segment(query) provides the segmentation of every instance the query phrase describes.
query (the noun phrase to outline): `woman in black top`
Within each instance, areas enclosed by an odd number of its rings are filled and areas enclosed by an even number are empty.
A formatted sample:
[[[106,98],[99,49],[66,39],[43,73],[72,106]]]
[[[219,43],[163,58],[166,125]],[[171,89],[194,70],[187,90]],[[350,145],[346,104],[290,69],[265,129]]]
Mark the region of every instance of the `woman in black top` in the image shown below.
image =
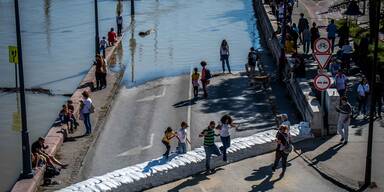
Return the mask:
[[[282,172],[279,177],[283,177],[285,173],[286,169],[287,159],[289,154],[283,151],[289,146],[288,131],[288,126],[284,125],[279,126],[279,130],[276,135],[277,143],[276,154],[274,163],[272,167],[272,169],[274,172],[281,158],[282,162]]]
[[[316,52],[315,51],[314,44],[315,42],[320,36],[319,30],[315,22],[313,22],[312,27],[310,30],[311,34],[311,45],[312,53]]]

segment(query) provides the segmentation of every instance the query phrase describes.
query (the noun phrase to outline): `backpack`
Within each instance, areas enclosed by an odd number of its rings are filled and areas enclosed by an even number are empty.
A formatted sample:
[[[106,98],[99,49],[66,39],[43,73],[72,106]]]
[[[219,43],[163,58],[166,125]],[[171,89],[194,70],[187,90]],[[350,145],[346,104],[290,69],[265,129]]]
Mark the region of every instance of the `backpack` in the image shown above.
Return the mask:
[[[205,74],[205,79],[208,80],[212,78],[212,77],[211,73],[209,69],[206,69]]]

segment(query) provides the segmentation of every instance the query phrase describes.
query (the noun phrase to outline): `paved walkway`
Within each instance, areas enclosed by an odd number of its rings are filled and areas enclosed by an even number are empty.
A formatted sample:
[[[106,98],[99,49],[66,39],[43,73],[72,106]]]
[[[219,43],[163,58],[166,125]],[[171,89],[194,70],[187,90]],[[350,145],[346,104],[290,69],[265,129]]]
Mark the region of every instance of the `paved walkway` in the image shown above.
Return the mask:
[[[216,169],[215,173],[209,175],[199,174],[148,190],[148,192],[164,191],[177,192],[175,191],[188,192],[211,192],[256,191],[292,191],[297,192],[320,191],[333,191],[331,192],[345,191],[322,178],[316,171],[311,168],[295,153],[291,153],[288,159],[288,167],[285,176],[282,178],[279,177],[281,169],[277,169],[275,173],[272,172],[271,167],[271,163],[274,159],[274,152],[251,158],[224,166]]]

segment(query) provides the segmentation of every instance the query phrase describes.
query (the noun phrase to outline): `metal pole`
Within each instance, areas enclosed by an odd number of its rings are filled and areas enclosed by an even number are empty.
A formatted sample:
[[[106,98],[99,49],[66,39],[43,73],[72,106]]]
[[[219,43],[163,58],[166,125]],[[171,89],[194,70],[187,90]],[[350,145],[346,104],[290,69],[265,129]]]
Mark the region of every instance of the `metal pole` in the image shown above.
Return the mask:
[[[373,136],[373,132],[374,116],[376,105],[376,91],[378,90],[375,90],[376,84],[376,70],[378,62],[378,49],[379,33],[380,3],[381,5],[380,0],[377,0],[375,5],[376,11],[375,11],[377,20],[376,18],[375,20],[374,29],[375,40],[374,45],[374,58],[372,66],[372,75],[371,82],[370,86],[372,91],[371,102],[370,110],[369,125],[368,139],[367,150],[366,164],[365,177],[365,186],[368,187],[371,185],[372,162],[372,154]],[[374,6],[371,3],[370,6]],[[372,22],[371,19],[370,22]]]
[[[98,54],[100,53],[99,46],[99,42],[100,40],[99,35],[99,31],[98,14],[98,0],[94,0],[94,4],[95,20],[95,53]]]
[[[135,11],[134,0],[131,0],[131,15],[135,15]]]
[[[18,58],[19,80],[20,88],[20,93],[21,113],[22,135],[22,152],[23,166],[23,170],[21,175],[21,179],[33,178],[33,175],[31,161],[31,157],[29,141],[29,135],[27,127],[26,107],[25,98],[24,82],[23,67],[22,55],[21,38],[20,25],[18,0],[14,0],[15,13],[16,27],[17,42]]]

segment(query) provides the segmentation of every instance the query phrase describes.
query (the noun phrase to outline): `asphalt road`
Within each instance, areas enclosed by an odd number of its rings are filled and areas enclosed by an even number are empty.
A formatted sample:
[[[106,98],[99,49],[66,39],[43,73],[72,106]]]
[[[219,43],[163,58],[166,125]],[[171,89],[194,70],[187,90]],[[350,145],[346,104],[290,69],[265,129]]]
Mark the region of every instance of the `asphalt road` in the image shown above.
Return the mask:
[[[224,166],[216,169],[216,173],[209,175],[199,174],[170,183],[148,190],[148,192],[165,191],[176,192],[180,191],[185,192],[222,192],[245,191],[273,191],[296,192],[306,192],[310,191],[317,192],[323,192],[327,191],[334,192],[340,192],[345,190],[339,188],[322,177],[312,168],[305,163],[296,153],[291,153],[288,159],[288,167],[285,176],[282,178],[278,177],[282,169],[277,169],[275,173],[272,172],[271,165],[274,159],[274,152],[251,158]]]
[[[200,99],[196,101],[190,101],[190,79],[189,75],[167,78],[154,81],[135,88],[128,89],[122,88],[116,99],[106,123],[95,144],[89,152],[83,165],[82,176],[86,178],[103,174],[121,168],[153,159],[161,156],[166,149],[161,142],[163,132],[168,125],[177,130],[182,120],[190,123],[189,134],[193,148],[200,147],[203,140],[197,136],[208,124],[212,120],[217,122],[223,114],[230,114],[239,125],[239,129],[231,129],[231,137],[247,136],[260,131],[273,128],[275,126],[268,97],[272,92],[268,93],[248,85],[248,78],[237,73],[232,75],[228,74],[218,76],[212,79],[209,88],[209,96],[207,100]],[[172,143],[171,151],[175,151],[176,139]]]

